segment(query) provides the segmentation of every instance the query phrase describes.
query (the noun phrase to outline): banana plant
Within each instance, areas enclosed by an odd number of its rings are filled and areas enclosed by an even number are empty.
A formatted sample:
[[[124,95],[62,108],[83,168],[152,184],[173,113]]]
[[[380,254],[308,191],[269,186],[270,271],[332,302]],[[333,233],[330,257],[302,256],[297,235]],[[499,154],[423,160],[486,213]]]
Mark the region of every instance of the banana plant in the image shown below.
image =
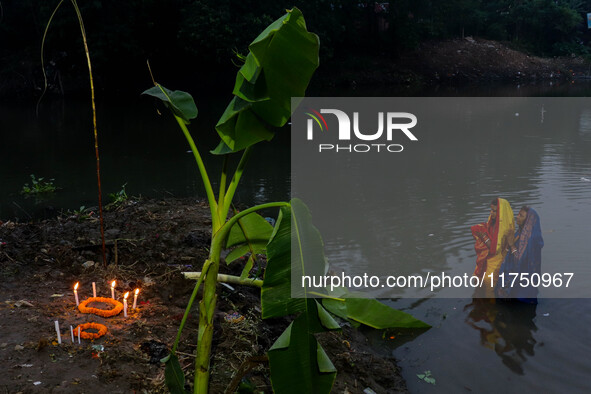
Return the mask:
[[[273,390],[279,393],[330,393],[337,371],[313,334],[341,328],[327,309],[338,316],[379,328],[386,326],[429,327],[423,323],[402,312],[396,311],[374,300],[355,300],[322,293],[323,303],[308,297],[313,295],[306,289],[295,299],[291,294],[292,277],[302,273],[324,273],[326,261],[320,235],[311,222],[311,215],[301,200],[261,204],[229,216],[232,200],[254,145],[259,142],[272,139],[276,130],[286,124],[292,112],[291,97],[304,97],[309,82],[318,65],[319,38],[308,31],[302,13],[295,7],[269,26],[251,43],[243,65],[237,73],[232,99],[215,127],[221,141],[211,153],[222,156],[223,163],[217,195],[214,191],[206,168],[188,127],[199,113],[193,98],[187,92],[170,90],[157,83],[143,93],[161,100],[170,110],[191,148],[204,185],[212,219],[212,237],[208,259],[204,263],[189,301],[170,354],[164,359],[166,384],[172,393],[185,393],[185,379],[176,354],[182,332],[199,289],[203,284],[203,294],[199,304],[199,321],[194,380],[194,393],[206,394],[208,390],[214,313],[217,299],[216,289],[222,249],[233,248],[226,258],[227,264],[249,254],[241,275],[237,282],[261,287],[262,318],[297,315],[268,352]],[[266,253],[268,259],[263,282],[247,278],[258,253]],[[268,208],[280,208],[277,222],[274,228],[256,212]],[[242,157],[228,183],[228,156],[240,152]],[[389,310],[391,320],[383,321],[384,308]]]

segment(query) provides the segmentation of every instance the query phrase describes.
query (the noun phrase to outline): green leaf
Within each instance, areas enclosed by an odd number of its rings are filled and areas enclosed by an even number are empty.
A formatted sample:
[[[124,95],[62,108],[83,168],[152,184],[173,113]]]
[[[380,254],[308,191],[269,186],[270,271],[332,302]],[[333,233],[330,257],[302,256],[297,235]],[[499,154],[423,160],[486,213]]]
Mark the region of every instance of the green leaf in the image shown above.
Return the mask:
[[[315,300],[319,320],[323,327],[329,330],[340,330],[340,326],[324,308]]]
[[[291,228],[291,248],[292,270],[291,277],[295,284],[292,288],[292,296],[297,297],[307,297],[311,290],[317,293],[326,293],[325,289],[308,289],[303,286],[303,276],[318,277],[326,274],[327,267],[326,258],[324,254],[324,245],[321,236],[319,232],[312,222],[312,217],[308,207],[304,204],[302,200],[296,198],[291,200],[290,204],[292,212]]]
[[[168,357],[164,358],[165,362],[165,382],[170,392],[174,394],[186,394],[185,387],[184,389],[185,381],[185,377],[177,357],[175,354],[170,354]]]
[[[319,39],[316,35],[307,31],[303,15],[298,9],[294,8],[269,26],[251,43],[244,64],[238,72],[233,92],[235,96],[215,127],[225,145],[234,152],[241,150],[263,140],[270,140],[273,136],[272,127],[282,127],[292,114],[291,97],[305,97],[305,91],[318,64]],[[221,153],[222,149],[218,147],[215,153]]]
[[[310,212],[304,203],[298,199],[293,199],[288,207],[282,207],[275,231],[267,248],[267,255],[268,259],[261,294],[262,318],[278,317],[302,311],[305,306],[301,299],[307,297],[308,289],[301,286],[303,275],[324,275],[326,266],[322,240],[318,231],[312,224]],[[295,284],[292,295],[292,283],[295,279]],[[313,289],[319,291],[322,289]]]
[[[262,318],[279,317],[299,312],[305,310],[305,299],[297,298],[291,298],[291,211],[290,207],[282,207],[271,239],[267,247],[267,267],[265,271],[263,284],[261,292],[261,298]]]
[[[318,56],[319,40],[316,35],[307,31],[303,15],[299,9],[296,8],[272,24],[256,38],[250,46],[250,55],[254,56],[264,71],[263,75],[269,88],[268,93],[270,100],[260,102],[253,105],[253,110],[270,124],[279,127],[286,123],[291,114],[291,97],[303,97],[308,83],[319,64]]]
[[[319,370],[322,373],[336,373],[337,371],[332,362],[320,344],[318,344],[317,351],[317,359]]]
[[[426,371],[423,371],[425,372],[421,374],[417,374],[417,377],[422,380],[433,385],[436,385],[436,381],[435,378],[432,377],[430,369]]]
[[[275,342],[271,347],[269,350],[278,350],[288,348],[290,343],[291,334],[291,330],[293,326],[293,321],[284,331]]]
[[[220,142],[217,147],[213,150],[210,151],[211,154],[218,155],[222,155],[234,152],[232,150],[232,149],[227,146],[224,142],[225,141],[220,141]]]
[[[245,101],[238,97],[234,97],[218,122],[216,129],[222,140],[234,153],[264,140],[271,140],[274,135],[268,128],[268,125],[257,116],[252,110],[252,104]]]
[[[322,303],[323,307],[331,313],[347,321],[355,328],[359,328],[362,324],[358,322],[349,318],[347,314],[347,310],[346,303],[340,300],[330,299],[322,299]]]
[[[192,97],[189,93],[181,91],[172,91],[160,85],[158,85],[147,90],[141,93],[155,97],[163,101],[166,106],[176,115],[182,119],[187,124],[189,124],[191,119],[197,118],[198,110]]]
[[[322,299],[322,303],[325,308],[330,312],[344,320],[349,320],[347,312],[347,307],[346,302],[340,300],[332,299]]]
[[[347,311],[347,317],[363,324],[377,329],[396,328],[430,328],[431,326],[415,318],[409,314],[392,308],[374,299],[356,298],[348,298],[344,301]]]
[[[238,247],[230,252],[226,258],[228,264],[250,252],[252,255],[264,252],[271,236],[273,232],[273,228],[261,215],[252,213],[240,219],[230,230],[226,244],[226,248]]]
[[[285,331],[275,343],[268,353],[271,375],[271,380],[274,392],[279,393],[292,393],[296,394],[307,393],[330,393],[336,374],[336,369],[314,336],[309,332],[307,319],[308,314],[304,313],[299,316]]]
[[[242,273],[241,271],[240,279],[247,279],[251,269],[253,268],[255,260],[255,255],[251,254],[249,257],[247,262],[244,267]]]

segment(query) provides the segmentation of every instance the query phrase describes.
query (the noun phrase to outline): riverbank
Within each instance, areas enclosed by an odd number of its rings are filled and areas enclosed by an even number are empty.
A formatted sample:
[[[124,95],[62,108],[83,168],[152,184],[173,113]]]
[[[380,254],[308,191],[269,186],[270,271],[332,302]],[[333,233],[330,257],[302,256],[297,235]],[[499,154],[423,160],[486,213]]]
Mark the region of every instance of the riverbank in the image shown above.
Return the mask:
[[[327,86],[346,87],[355,89],[370,86],[389,86],[397,89],[401,92],[410,92],[433,88],[442,85],[477,85],[481,86],[496,83],[502,84],[511,83],[521,84],[547,82],[552,83],[569,82],[574,80],[591,78],[591,62],[578,56],[546,58],[531,55],[511,48],[505,43],[478,38],[466,37],[461,39],[431,41],[422,43],[414,50],[394,56],[384,49],[383,56],[363,57],[351,57],[333,66],[330,70],[320,67],[319,72]]]
[[[0,330],[3,334],[0,343],[0,387],[9,388],[9,392],[92,392],[105,389],[112,393],[146,392],[153,393],[167,392],[164,383],[164,366],[158,361],[166,355],[174,339],[194,284],[181,275],[181,271],[199,271],[207,255],[211,236],[209,212],[206,204],[189,199],[128,201],[117,209],[104,214],[108,251],[108,266],[102,266],[99,223],[94,211],[63,214],[56,218],[30,223],[0,222]],[[259,392],[271,392],[266,352],[289,323],[288,319],[261,320],[258,289],[248,287],[219,285],[213,349],[211,392],[223,392],[234,378],[250,384]],[[361,393],[367,388],[379,393],[406,392],[406,387],[393,358],[379,354],[368,346],[366,337],[345,324],[341,333],[324,333],[318,338],[338,370],[334,392]],[[131,310],[127,318],[120,316],[108,318],[82,314],[77,310],[72,289],[76,282],[81,283],[78,292],[81,301],[92,295],[92,282],[96,283],[98,296],[110,297],[110,282],[116,278],[115,297],[120,300],[125,292],[140,288],[137,309]],[[192,384],[197,314],[194,310],[185,329],[178,354],[188,382]],[[104,337],[72,344],[69,327],[90,321],[104,324],[108,330]],[[240,263],[221,267],[223,273],[240,274]],[[57,344],[54,323],[57,319],[60,325],[63,344]],[[254,367],[243,375],[237,372],[247,364]]]
[[[364,91],[378,87],[388,87],[390,92],[396,92],[400,95],[414,95],[423,91],[430,91],[439,86],[454,86],[502,84],[562,83],[583,79],[591,79],[591,61],[577,56],[547,58],[535,56],[513,48],[507,43],[471,37],[423,42],[416,49],[396,54],[386,47],[379,56],[353,52],[345,58],[334,58],[327,61],[323,60],[311,82],[309,92],[316,96],[330,96],[338,92],[358,89]],[[41,96],[43,81],[40,66],[31,61],[20,64],[21,69],[0,75],[6,76],[0,84],[0,100],[29,100]],[[231,91],[235,77],[233,67],[199,74],[206,75],[205,79],[190,73],[183,75],[166,75],[162,76],[172,87],[176,85],[183,90],[205,92],[218,96],[220,92]],[[149,83],[147,76],[128,76],[125,84],[110,82],[109,76],[97,75],[97,94],[106,96],[114,92],[122,96],[136,97]],[[82,74],[66,75],[48,82],[48,96],[67,97],[87,95],[87,75]]]

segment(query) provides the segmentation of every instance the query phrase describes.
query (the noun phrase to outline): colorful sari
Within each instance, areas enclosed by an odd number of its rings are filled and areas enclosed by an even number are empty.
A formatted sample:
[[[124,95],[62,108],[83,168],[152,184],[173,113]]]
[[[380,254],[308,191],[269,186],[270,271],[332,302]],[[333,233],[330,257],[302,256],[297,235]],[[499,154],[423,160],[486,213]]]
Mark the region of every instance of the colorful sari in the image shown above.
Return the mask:
[[[487,296],[493,296],[494,284],[496,284],[500,268],[507,252],[508,239],[513,236],[513,232],[515,227],[513,212],[508,201],[500,198],[497,201],[497,218],[493,221],[490,216],[487,222],[470,227],[475,241],[474,247],[477,255],[476,266],[473,275],[480,277],[484,277],[483,285],[485,288]],[[484,234],[491,241],[489,246],[486,245],[485,240],[479,234]],[[493,274],[491,283],[490,273]]]
[[[529,208],[524,225],[515,232],[517,253],[513,254],[508,254],[503,262],[500,271],[504,273],[504,288],[499,282],[496,290],[498,298],[514,298],[524,302],[533,303],[537,303],[538,288],[531,285],[531,278],[534,273],[541,275],[541,250],[544,245],[541,230],[541,226],[539,216],[533,208]],[[509,273],[528,273],[528,286],[523,288],[520,284],[520,277],[515,281],[513,287],[510,286],[513,278]]]

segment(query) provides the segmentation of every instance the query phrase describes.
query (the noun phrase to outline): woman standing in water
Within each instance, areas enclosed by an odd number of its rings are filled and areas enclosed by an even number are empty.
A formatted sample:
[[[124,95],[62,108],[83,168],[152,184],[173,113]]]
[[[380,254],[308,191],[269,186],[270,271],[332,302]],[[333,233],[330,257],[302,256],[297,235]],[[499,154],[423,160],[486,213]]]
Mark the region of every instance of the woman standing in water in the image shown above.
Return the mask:
[[[507,255],[501,267],[500,272],[504,273],[505,278],[504,283],[498,283],[497,290],[497,296],[500,298],[513,298],[524,302],[533,303],[537,303],[538,288],[531,285],[531,279],[533,274],[541,275],[541,250],[544,245],[541,230],[541,226],[539,216],[533,208],[524,205],[520,210],[516,218],[518,228],[515,234],[515,241],[511,248],[511,253]],[[522,286],[521,280],[511,281],[510,273],[526,274],[528,279],[527,286]],[[513,283],[514,286],[509,286]]]
[[[512,210],[508,201],[501,198],[497,198],[492,201],[490,207],[490,214],[487,222],[472,226],[471,228],[472,234],[475,240],[475,250],[477,254],[476,268],[473,275],[482,278],[484,274],[483,284],[485,297],[494,297],[494,286],[496,285],[500,268],[503,261],[507,253],[509,245],[513,245],[513,232],[515,227]]]

